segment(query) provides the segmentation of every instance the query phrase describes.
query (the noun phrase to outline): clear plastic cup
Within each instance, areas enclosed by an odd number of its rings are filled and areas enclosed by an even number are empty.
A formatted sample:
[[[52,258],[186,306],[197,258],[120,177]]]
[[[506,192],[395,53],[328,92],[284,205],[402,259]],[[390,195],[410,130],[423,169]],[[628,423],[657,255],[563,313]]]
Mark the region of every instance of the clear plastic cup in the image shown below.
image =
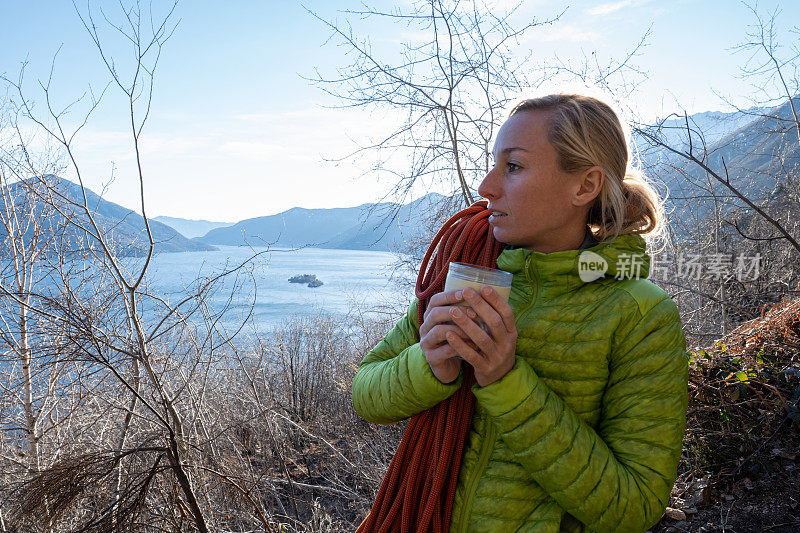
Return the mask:
[[[513,277],[511,273],[501,270],[464,263],[454,262],[450,262],[444,288],[445,291],[463,289],[471,287],[480,293],[481,286],[488,285],[495,289],[507,303],[510,295],[511,284]],[[469,305],[464,302],[462,305]]]
[[[461,290],[471,287],[480,293],[480,289],[484,286],[490,286],[508,303],[513,275],[506,271],[464,263],[450,262],[445,283],[444,291]],[[474,320],[486,330],[486,326],[479,317]],[[458,305],[469,306],[468,302],[464,301]],[[462,359],[459,355],[455,357]]]

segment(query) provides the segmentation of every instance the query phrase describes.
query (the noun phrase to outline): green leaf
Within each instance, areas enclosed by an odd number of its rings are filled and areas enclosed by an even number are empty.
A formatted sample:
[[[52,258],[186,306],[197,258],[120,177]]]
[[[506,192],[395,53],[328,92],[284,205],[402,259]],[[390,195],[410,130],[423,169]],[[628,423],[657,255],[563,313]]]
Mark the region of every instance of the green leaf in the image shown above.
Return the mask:
[[[743,382],[747,382],[748,380],[748,374],[743,371],[739,371],[735,373],[735,377],[740,381]]]

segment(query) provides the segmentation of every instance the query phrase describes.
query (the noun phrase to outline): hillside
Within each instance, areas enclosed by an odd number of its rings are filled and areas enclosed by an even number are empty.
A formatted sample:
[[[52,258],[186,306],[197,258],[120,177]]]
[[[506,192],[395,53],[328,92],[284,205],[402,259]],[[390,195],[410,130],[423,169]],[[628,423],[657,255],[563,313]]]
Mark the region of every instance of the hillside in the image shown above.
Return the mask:
[[[143,216],[118,204],[104,199],[89,189],[86,189],[86,197],[95,221],[107,237],[118,255],[140,255],[147,250],[147,236]],[[174,229],[153,219],[148,220],[155,243],[155,252],[209,251],[216,248],[205,243],[189,240]],[[88,240],[84,232],[66,221],[64,216],[56,212],[52,215],[48,225],[53,228],[63,226],[68,241],[73,243],[76,248],[89,246],[97,247],[96,243]],[[74,202],[83,203],[83,195],[79,185],[56,176],[50,175],[44,178],[63,196]],[[63,202],[61,209],[72,220],[89,228],[89,220],[82,211]],[[11,186],[11,195],[23,194],[22,185],[18,183]],[[38,205],[33,208],[41,212],[42,206]]]
[[[365,204],[356,207],[324,209],[308,209],[296,207],[278,214],[243,220],[229,227],[213,229],[196,241],[212,244],[239,246],[247,244],[258,246],[293,247],[310,246],[339,249],[374,250],[393,250],[406,239],[414,238],[424,225],[425,218],[444,197],[434,192],[403,206],[391,203]]]
[[[670,118],[662,121],[660,125],[660,132],[667,143],[675,148],[688,149],[689,144],[686,129],[686,119],[693,130],[693,143],[697,145],[696,132],[702,132],[707,145],[712,146],[730,134],[750,125],[762,115],[771,112],[773,108],[753,107],[747,110],[730,112],[712,111],[699,112],[684,118],[683,116]],[[650,165],[659,161],[676,160],[676,155],[662,148],[656,147],[649,147],[646,139],[634,133],[633,138],[634,145],[641,149],[647,147],[642,156]]]

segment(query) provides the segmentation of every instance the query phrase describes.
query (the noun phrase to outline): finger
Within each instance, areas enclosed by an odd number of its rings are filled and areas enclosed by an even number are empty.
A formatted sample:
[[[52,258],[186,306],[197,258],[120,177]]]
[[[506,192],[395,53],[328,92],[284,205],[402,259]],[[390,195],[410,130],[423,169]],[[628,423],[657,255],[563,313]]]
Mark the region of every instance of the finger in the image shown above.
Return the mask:
[[[426,319],[429,311],[436,307],[447,305],[452,305],[464,302],[463,291],[459,290],[452,290],[450,291],[444,291],[433,295],[429,301],[425,312],[422,318]]]
[[[494,341],[481,326],[480,326],[473,320],[467,318],[460,308],[453,308],[451,311],[451,316],[456,324],[460,327],[484,354],[492,353]]]
[[[460,328],[454,324],[437,324],[424,336],[420,339],[420,344],[423,349],[430,350],[434,349],[446,342],[445,335],[449,328],[458,328],[458,331],[454,331],[458,336],[466,335]]]
[[[481,319],[487,326],[490,334],[493,339],[499,339],[508,334],[502,316],[480,294],[472,288],[463,290],[465,299],[470,306],[476,311]]]
[[[429,307],[448,305],[452,305],[463,302],[463,295],[461,290],[453,290],[449,291],[445,291],[434,294],[429,301]]]
[[[470,336],[458,325],[452,323],[450,324],[442,324],[438,325],[432,330],[430,335],[439,343],[446,343],[446,335],[448,332],[452,332],[466,341],[472,342]]]
[[[449,320],[449,318],[443,307],[433,307],[426,310],[424,321],[420,326],[420,337],[427,335],[434,327]]]
[[[447,334],[447,342],[454,350],[458,354],[466,361],[472,365],[475,369],[479,371],[483,370],[486,360],[482,355],[467,345],[468,344],[451,332]]]
[[[425,356],[430,365],[437,365],[450,358],[459,357],[459,355],[453,347],[448,344],[444,344],[434,350],[430,350]]]
[[[420,327],[420,336],[421,338],[428,334],[436,325],[443,324],[451,322],[450,311],[454,306],[447,305],[430,309],[424,322]],[[477,318],[477,313],[469,307],[457,306],[466,310],[468,316],[473,319]]]
[[[516,332],[515,315],[514,317],[513,311],[508,303],[496,290],[489,286],[485,286],[481,288],[481,294],[486,302],[490,304],[501,317],[503,325],[508,333],[512,333]]]
[[[420,328],[420,335],[421,337],[428,334],[434,327],[440,324],[448,322],[450,320],[448,312],[449,306],[445,307],[433,307],[426,310],[424,321]]]
[[[451,331],[477,348],[477,347],[470,339],[468,334],[461,329],[461,327],[451,322],[447,323],[439,324],[432,328],[428,334],[423,337],[420,342],[421,346],[425,349],[433,349],[446,342],[446,332]]]
[[[429,316],[430,321],[435,324],[441,324],[453,321],[452,320],[450,313],[452,309],[457,308],[466,313],[468,317],[474,319],[478,318],[477,313],[469,307],[465,306],[447,306],[438,307],[432,310]]]

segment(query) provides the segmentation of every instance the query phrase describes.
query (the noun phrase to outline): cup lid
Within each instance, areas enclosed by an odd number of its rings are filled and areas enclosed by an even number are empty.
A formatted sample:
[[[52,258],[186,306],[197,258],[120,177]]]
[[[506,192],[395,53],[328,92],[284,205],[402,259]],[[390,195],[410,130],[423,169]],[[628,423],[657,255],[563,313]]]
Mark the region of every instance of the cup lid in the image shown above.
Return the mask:
[[[472,264],[457,262],[449,262],[448,273],[458,278],[483,284],[504,287],[510,287],[512,282],[513,276],[510,272]]]

